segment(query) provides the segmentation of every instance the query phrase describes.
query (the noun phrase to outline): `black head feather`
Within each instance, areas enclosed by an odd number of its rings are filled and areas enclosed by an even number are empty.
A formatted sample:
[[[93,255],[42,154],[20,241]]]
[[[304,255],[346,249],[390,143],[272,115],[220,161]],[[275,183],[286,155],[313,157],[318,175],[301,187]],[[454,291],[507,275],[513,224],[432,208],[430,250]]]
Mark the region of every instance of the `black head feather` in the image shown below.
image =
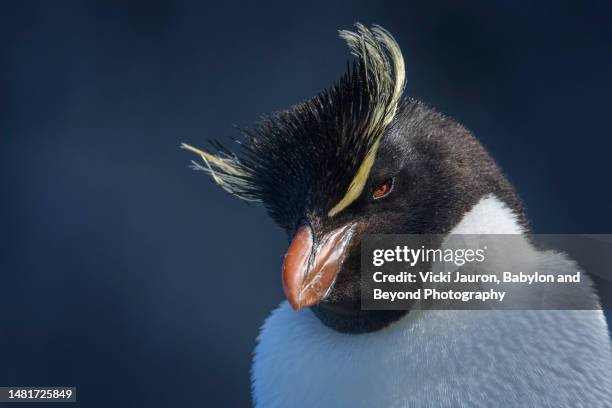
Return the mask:
[[[245,163],[252,169],[253,181],[258,199],[262,201],[275,221],[286,228],[291,228],[296,217],[307,212],[328,210],[340,200],[372,144],[366,133],[371,102],[365,84],[366,79],[362,62],[354,63],[340,80],[310,100],[303,102],[260,122],[251,130],[246,132],[247,137]]]
[[[357,58],[337,82],[313,98],[262,120],[249,130],[244,131],[239,156],[218,144],[218,153],[213,155],[185,145],[203,158],[204,165],[194,163],[194,167],[206,171],[225,190],[245,200],[263,203],[274,220],[292,235],[301,222],[307,222],[316,242],[345,225],[351,225],[351,243],[344,249],[346,256],[332,286],[313,311],[327,325],[339,331],[358,333],[380,329],[404,315],[406,311],[366,311],[360,309],[360,241],[363,234],[444,234],[449,232],[475,204],[488,194],[497,197],[515,213],[518,222],[526,226],[526,220],[519,198],[494,161],[473,135],[458,123],[411,99],[400,101],[404,83],[404,67],[399,47],[387,32],[376,26],[371,31],[358,24],[356,33],[340,32]],[[371,192],[391,179],[394,191],[382,200],[375,200]]]
[[[245,200],[263,203],[274,220],[290,231],[302,213],[329,213],[355,186],[357,176],[370,155],[374,157],[377,144],[394,115],[403,90],[404,80],[403,60],[397,44],[385,30],[375,25],[371,31],[357,23],[357,32],[341,31],[341,35],[358,58],[347,67],[347,71],[337,82],[311,99],[262,120],[252,128],[244,131],[239,156],[217,143],[218,153],[213,155],[187,145],[182,146],[201,155],[206,167],[194,162],[194,167],[209,173],[217,183],[227,191]]]

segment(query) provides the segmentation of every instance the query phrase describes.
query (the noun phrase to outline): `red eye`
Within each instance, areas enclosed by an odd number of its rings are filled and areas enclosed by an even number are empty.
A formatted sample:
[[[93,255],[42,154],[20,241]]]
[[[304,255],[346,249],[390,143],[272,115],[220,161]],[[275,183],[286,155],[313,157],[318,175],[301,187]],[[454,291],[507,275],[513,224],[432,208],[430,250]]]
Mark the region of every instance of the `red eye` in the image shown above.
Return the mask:
[[[382,183],[374,190],[372,195],[374,199],[378,199],[383,197],[389,194],[391,191],[393,187],[393,179],[391,178],[392,179],[388,179]]]

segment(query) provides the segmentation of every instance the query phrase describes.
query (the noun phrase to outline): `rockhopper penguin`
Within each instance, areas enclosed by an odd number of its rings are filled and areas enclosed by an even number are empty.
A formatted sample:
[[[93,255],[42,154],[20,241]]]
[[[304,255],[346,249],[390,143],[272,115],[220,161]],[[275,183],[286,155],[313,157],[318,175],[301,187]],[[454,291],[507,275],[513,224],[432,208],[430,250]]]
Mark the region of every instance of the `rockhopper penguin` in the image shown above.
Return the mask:
[[[599,407],[612,407],[612,352],[605,320],[601,310],[446,311],[442,310],[362,311],[360,307],[360,239],[365,234],[526,234],[529,228],[518,195],[488,153],[466,128],[416,100],[402,97],[405,80],[404,60],[396,40],[381,27],[356,24],[356,31],[339,31],[356,59],[337,82],[313,98],[267,118],[245,132],[239,155],[218,144],[214,155],[184,144],[204,161],[193,166],[208,173],[221,188],[243,200],[262,203],[278,225],[285,229],[291,240],[282,268],[282,281],[287,298],[266,321],[259,336],[252,369],[253,402],[258,407]],[[562,265],[572,263],[562,255],[550,252],[542,255]]]

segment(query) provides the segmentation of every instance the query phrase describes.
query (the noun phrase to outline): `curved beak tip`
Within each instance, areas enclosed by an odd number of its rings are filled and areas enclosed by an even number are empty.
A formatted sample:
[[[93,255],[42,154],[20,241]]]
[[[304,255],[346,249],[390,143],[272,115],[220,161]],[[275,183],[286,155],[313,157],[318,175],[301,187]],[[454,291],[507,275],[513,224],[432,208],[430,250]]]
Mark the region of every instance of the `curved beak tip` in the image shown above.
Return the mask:
[[[283,264],[283,288],[290,305],[295,311],[312,306],[320,302],[333,285],[345,257],[352,234],[351,225],[345,225],[325,235],[315,247],[314,236],[311,227],[307,225],[300,228],[296,233],[287,251]]]
[[[296,302],[289,301],[289,302],[291,306],[294,311],[298,311],[303,308],[301,306],[299,303],[294,303]]]

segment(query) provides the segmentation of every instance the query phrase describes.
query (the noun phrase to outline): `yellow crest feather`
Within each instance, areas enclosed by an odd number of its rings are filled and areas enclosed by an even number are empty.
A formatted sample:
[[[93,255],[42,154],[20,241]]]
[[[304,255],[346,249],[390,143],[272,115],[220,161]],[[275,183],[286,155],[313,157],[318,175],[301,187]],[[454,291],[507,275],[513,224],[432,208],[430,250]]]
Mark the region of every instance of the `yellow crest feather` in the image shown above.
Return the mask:
[[[390,34],[380,26],[374,25],[370,30],[357,22],[355,31],[339,30],[340,37],[345,40],[352,54],[357,57],[364,75],[363,84],[368,102],[367,112],[359,135],[363,135],[367,151],[342,199],[328,212],[328,216],[332,217],[347,207],[359,197],[362,193],[375,160],[382,136],[394,117],[404,88],[405,78],[404,61],[399,46]],[[211,176],[215,182],[226,191],[246,201],[262,201],[262,191],[257,179],[257,167],[248,162],[241,162],[236,155],[227,151],[211,154],[184,143],[180,147],[199,155],[205,164],[202,165],[192,160],[192,167],[196,170],[202,170]]]
[[[192,168],[196,170],[202,170],[209,174],[217,184],[229,193],[234,195],[246,201],[260,201],[244,194],[244,192],[250,190],[250,186],[248,181],[249,175],[243,168],[237,158],[228,156],[224,157],[217,155],[213,155],[185,143],[182,143],[180,147],[183,149],[189,150],[199,155],[205,163],[206,167],[192,160]]]
[[[356,23],[357,33],[345,30],[340,31],[340,37],[346,41],[353,54],[359,58],[364,67],[367,76],[366,85],[374,89],[368,88],[372,106],[368,120],[367,131],[371,142],[371,146],[362,162],[342,199],[328,212],[328,216],[332,217],[347,207],[361,195],[374,162],[380,142],[385,130],[394,117],[404,89],[405,79],[405,70],[403,56],[397,43],[391,35],[383,28],[375,25],[369,30],[361,24]]]

